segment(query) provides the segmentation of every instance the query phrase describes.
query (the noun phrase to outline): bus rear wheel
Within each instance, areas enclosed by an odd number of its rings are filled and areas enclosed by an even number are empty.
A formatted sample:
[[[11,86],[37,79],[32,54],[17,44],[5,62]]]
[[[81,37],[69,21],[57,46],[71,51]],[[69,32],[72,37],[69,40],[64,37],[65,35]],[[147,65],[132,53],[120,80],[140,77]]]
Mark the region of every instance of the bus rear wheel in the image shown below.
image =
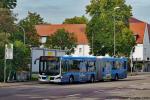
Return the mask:
[[[90,79],[90,82],[93,83],[95,82],[95,77],[92,75]]]
[[[74,80],[73,76],[70,76],[69,78],[69,82],[70,84],[74,82]]]
[[[115,80],[116,82],[119,78],[117,73],[115,76]]]

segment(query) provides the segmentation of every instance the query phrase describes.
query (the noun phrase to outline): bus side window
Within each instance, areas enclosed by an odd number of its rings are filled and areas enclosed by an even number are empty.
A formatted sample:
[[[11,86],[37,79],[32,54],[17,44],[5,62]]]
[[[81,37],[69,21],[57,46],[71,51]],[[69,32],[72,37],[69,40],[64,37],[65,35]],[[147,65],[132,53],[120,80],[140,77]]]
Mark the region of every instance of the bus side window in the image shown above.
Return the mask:
[[[115,71],[116,67],[115,62],[114,60],[112,63],[112,69],[114,69]]]
[[[95,71],[96,67],[95,69],[95,62],[93,61],[88,61],[86,66],[87,66],[88,73],[89,72]]]
[[[124,61],[124,69],[128,68],[127,67],[127,63],[128,62]]]
[[[86,72],[87,70],[87,66],[85,65],[87,65],[85,61],[80,61],[80,72]]]
[[[69,60],[69,63],[70,71],[78,71],[76,72],[80,71],[79,66],[80,68],[80,61],[78,60]]]
[[[101,62],[102,71],[104,72],[106,67],[106,62],[104,61],[105,62]]]
[[[71,71],[73,66],[73,61],[72,60],[68,60],[67,63],[68,67],[68,71]]]
[[[122,67],[122,63],[118,61],[115,62],[115,67],[116,69],[120,69]]]
[[[68,71],[68,66],[67,61],[63,60],[65,61],[62,61],[62,71],[63,73]]]

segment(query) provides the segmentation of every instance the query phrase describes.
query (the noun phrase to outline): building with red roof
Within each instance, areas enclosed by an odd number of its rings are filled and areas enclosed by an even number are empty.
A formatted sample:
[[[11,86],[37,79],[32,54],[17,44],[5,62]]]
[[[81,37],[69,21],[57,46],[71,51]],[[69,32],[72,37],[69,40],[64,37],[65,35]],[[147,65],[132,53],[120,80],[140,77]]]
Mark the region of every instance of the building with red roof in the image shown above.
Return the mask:
[[[136,64],[136,62],[140,62],[144,65],[143,66],[142,70],[146,71],[150,71],[150,25],[147,23],[139,20],[135,18],[130,18],[129,21],[130,25],[130,29],[133,33],[133,34],[135,37],[136,43],[134,51],[132,54],[133,60]]]
[[[51,24],[53,25],[47,24],[43,24],[45,25],[36,25],[35,28],[37,32],[37,33],[41,38],[41,43],[45,43],[46,42],[46,38],[51,35],[55,33],[58,29],[64,29],[70,33],[73,33],[75,37],[77,40],[77,44],[78,44],[73,55],[81,55],[86,56],[84,55],[88,56],[90,51],[90,48],[88,44],[88,40],[85,31],[86,33],[86,25],[84,24]]]

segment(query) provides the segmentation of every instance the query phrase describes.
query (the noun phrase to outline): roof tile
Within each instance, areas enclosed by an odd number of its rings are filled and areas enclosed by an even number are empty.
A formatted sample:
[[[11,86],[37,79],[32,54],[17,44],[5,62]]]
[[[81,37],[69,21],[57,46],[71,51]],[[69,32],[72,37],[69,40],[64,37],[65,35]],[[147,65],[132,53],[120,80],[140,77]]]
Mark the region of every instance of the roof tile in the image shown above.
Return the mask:
[[[88,40],[86,34],[86,25],[84,24],[54,24],[50,25],[44,24],[46,25],[41,24],[43,25],[36,25],[35,27],[37,32],[39,36],[49,36],[53,34],[59,29],[64,29],[70,33],[74,33],[74,34],[77,39],[77,43],[80,44],[88,44]]]

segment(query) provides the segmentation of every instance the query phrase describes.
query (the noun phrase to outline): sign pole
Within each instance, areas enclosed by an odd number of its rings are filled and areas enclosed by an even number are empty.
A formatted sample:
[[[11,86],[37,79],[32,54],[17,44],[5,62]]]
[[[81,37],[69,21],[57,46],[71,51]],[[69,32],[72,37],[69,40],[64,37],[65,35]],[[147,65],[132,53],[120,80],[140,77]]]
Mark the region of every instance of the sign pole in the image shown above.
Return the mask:
[[[4,60],[4,84],[6,81],[6,57]]]
[[[13,44],[6,44],[5,47],[5,51],[4,64],[4,84],[6,81],[6,75],[7,77],[6,73],[7,65],[6,67],[7,62],[6,64],[7,59],[13,59]]]
[[[4,64],[4,84],[6,81],[6,51],[7,53],[6,49],[7,51],[6,47],[7,47],[5,44],[5,51]]]

